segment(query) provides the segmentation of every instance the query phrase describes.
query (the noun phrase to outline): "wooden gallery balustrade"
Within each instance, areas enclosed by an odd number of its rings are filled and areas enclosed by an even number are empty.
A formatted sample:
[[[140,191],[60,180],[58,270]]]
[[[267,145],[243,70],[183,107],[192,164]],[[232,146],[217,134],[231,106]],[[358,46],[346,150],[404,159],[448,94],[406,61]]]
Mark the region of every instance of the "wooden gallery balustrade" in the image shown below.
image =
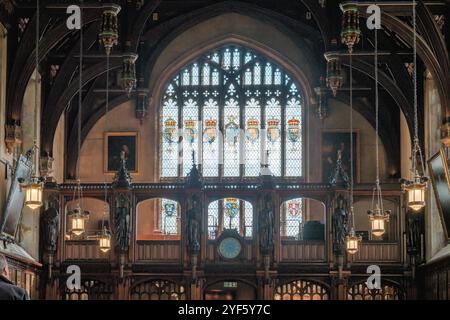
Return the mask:
[[[269,191],[275,204],[274,239],[274,246],[267,266],[259,246],[257,197],[262,187],[256,183],[206,183],[198,191],[201,195],[203,210],[200,250],[196,259],[196,268],[192,269],[192,257],[187,249],[186,220],[186,200],[188,191],[182,183],[135,183],[127,192],[131,198],[131,208],[130,217],[131,231],[129,249],[120,255],[114,247],[114,234],[112,238],[112,249],[105,254],[100,251],[98,241],[89,239],[75,240],[69,238],[68,233],[66,204],[73,199],[73,184],[63,184],[45,189],[47,196],[55,196],[59,199],[60,221],[60,233],[57,250],[51,262],[52,277],[60,279],[60,285],[67,276],[65,268],[69,265],[78,264],[84,272],[83,277],[91,279],[108,278],[124,278],[128,280],[125,291],[129,290],[133,282],[146,277],[155,277],[177,281],[186,284],[200,278],[210,281],[229,278],[244,279],[255,282],[258,289],[262,282],[256,279],[268,278],[281,282],[290,279],[307,277],[329,283],[331,288],[336,277],[347,277],[351,283],[359,280],[364,276],[368,265],[377,264],[389,271],[389,277],[399,283],[404,283],[405,275],[410,268],[406,247],[405,224],[405,211],[402,192],[398,184],[383,184],[383,196],[392,213],[386,234],[383,240],[370,240],[370,226],[366,213],[372,201],[372,185],[357,185],[354,192],[356,219],[356,227],[366,231],[358,253],[353,256],[344,257],[343,272],[337,266],[339,259],[333,251],[332,218],[337,194],[347,195],[344,188],[334,188],[327,184],[303,183],[274,183]],[[253,228],[252,237],[243,238],[243,252],[239,261],[225,261],[217,254],[217,240],[208,238],[208,221],[207,216],[208,206],[212,201],[231,197],[250,202],[253,208]],[[322,203],[324,208],[324,239],[286,239],[281,236],[280,227],[280,218],[282,203],[295,198],[311,199]],[[163,198],[175,201],[180,205],[179,217],[180,225],[178,237],[168,239],[144,240],[137,238],[137,205],[145,200]],[[83,196],[103,201],[105,196],[104,184],[82,184]],[[108,185],[108,202],[114,217],[114,198],[117,192]],[[126,299],[130,296],[126,292],[115,292],[113,297]],[[187,285],[188,298],[200,298],[200,293],[194,294]],[[258,293],[259,298],[271,298],[269,294],[262,289]],[[47,290],[55,295],[55,289],[48,285]],[[110,225],[114,231],[113,217]],[[339,295],[335,292],[334,299]]]

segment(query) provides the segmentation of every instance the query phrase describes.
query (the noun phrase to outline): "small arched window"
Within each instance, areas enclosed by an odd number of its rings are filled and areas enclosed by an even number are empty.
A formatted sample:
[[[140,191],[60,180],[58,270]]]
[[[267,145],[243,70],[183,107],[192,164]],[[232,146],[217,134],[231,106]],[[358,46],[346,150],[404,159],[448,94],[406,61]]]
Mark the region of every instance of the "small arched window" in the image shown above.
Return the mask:
[[[275,289],[274,300],[329,300],[329,295],[328,290],[323,286],[315,282],[310,281],[306,280],[297,280],[278,286]]]
[[[217,238],[225,229],[234,229],[242,236],[248,238],[252,238],[253,228],[253,208],[252,203],[235,198],[229,197],[211,202],[208,207],[208,238],[212,240]]]
[[[131,300],[186,300],[186,294],[184,286],[178,284],[174,282],[166,280],[151,280],[153,281],[144,282],[137,285],[132,288],[130,293],[131,297]]]
[[[202,55],[178,72],[165,87],[161,103],[160,119],[161,137],[160,174],[162,178],[174,178],[186,176],[192,165],[192,151],[204,177],[257,177],[260,173],[261,163],[269,164],[269,168],[275,176],[298,177],[302,176],[303,101],[299,86],[289,74],[273,61],[250,49],[235,45],[228,45]]]
[[[404,300],[404,295],[403,290],[399,287],[395,285],[387,283],[382,283],[380,289],[369,289],[365,283],[359,283],[354,285],[348,289],[347,298],[349,300]]]

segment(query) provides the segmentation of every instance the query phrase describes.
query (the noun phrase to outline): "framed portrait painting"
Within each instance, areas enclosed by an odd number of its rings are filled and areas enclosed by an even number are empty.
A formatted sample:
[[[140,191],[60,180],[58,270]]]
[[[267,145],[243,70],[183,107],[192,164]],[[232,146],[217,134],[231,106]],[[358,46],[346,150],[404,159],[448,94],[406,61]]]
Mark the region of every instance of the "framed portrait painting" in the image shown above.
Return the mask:
[[[138,173],[138,143],[139,137],[138,132],[106,132],[104,138],[104,169],[105,173],[115,173],[120,167],[122,158],[125,159],[128,171],[132,173]]]
[[[353,149],[353,169],[354,181],[356,184],[359,180],[359,151],[358,130],[351,131],[343,129],[343,130],[336,129],[338,130],[326,130],[322,131],[321,159],[322,173],[322,181],[327,183],[334,170],[338,156],[341,153],[342,167],[350,178],[351,148]],[[353,146],[350,148],[350,135],[353,135]]]

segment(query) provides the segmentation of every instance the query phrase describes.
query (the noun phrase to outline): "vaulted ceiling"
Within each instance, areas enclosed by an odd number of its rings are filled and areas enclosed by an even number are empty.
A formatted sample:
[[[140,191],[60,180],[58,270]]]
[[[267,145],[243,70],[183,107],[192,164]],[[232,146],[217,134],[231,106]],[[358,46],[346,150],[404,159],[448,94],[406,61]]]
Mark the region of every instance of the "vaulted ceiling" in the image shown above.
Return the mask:
[[[110,55],[111,91],[110,110],[129,99],[115,80],[122,67],[122,53],[131,51],[140,54],[137,61],[138,87],[143,88],[148,87],[149,76],[157,57],[170,41],[184,30],[210,18],[229,12],[236,12],[272,23],[295,39],[306,39],[315,53],[319,72],[310,81],[312,87],[318,86],[320,77],[325,75],[326,62],[322,55],[328,51],[338,51],[346,73],[349,66],[348,54],[340,42],[341,12],[338,1],[304,0],[300,1],[284,0],[223,1],[191,0],[174,1],[170,0],[126,1],[112,1],[121,5],[123,11],[119,14],[120,36],[119,44]],[[61,115],[66,113],[66,145],[73,145],[78,139],[77,108],[70,108],[77,100],[78,91],[80,35],[77,30],[68,30],[66,26],[66,9],[73,1],[56,0],[48,1],[41,0],[40,31],[40,70],[43,81],[41,151],[51,155],[54,134]],[[383,6],[382,24],[384,28],[379,37],[380,97],[380,136],[386,149],[391,166],[399,171],[400,155],[399,111],[403,111],[409,126],[413,129],[413,82],[406,65],[412,62],[411,6],[405,0],[406,6]],[[20,124],[22,101],[28,81],[34,69],[36,1],[0,0],[0,20],[8,29],[8,70],[7,123]],[[417,8],[418,18],[418,31],[419,75],[428,68],[436,81],[443,107],[443,117],[450,116],[450,101],[449,22],[442,24],[443,16],[448,15],[450,5],[444,1],[420,1]],[[82,141],[93,126],[104,113],[106,64],[103,51],[97,42],[103,10],[99,1],[83,1],[84,58],[83,71],[83,109],[81,135]],[[362,38],[353,58],[354,76],[354,108],[364,116],[371,124],[375,124],[374,89],[374,35],[361,22]],[[67,176],[73,174],[77,157],[76,152],[71,152],[67,161]],[[338,92],[337,99],[348,104],[348,82]],[[419,118],[423,119],[423,106],[419,105]],[[423,136],[423,120],[419,131]],[[419,76],[419,88],[424,80]],[[419,101],[424,94],[419,89]],[[366,10],[361,6],[362,16]],[[136,94],[132,94],[131,99],[136,99]]]

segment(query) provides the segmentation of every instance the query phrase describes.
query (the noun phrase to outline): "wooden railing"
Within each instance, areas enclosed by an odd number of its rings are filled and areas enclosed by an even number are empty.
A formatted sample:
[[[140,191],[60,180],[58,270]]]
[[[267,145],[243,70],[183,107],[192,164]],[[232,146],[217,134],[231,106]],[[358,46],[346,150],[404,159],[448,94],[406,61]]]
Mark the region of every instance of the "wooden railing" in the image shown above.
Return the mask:
[[[180,262],[181,256],[181,246],[179,240],[138,240],[136,244],[135,252],[136,262]]]
[[[65,240],[65,260],[109,260],[111,251],[105,253],[101,252],[99,248],[98,241],[94,240]]]
[[[285,241],[287,240],[281,242],[281,262],[322,262],[326,260],[325,241]]]
[[[400,243],[384,242],[362,242],[358,251],[353,258],[353,262],[401,262]]]

